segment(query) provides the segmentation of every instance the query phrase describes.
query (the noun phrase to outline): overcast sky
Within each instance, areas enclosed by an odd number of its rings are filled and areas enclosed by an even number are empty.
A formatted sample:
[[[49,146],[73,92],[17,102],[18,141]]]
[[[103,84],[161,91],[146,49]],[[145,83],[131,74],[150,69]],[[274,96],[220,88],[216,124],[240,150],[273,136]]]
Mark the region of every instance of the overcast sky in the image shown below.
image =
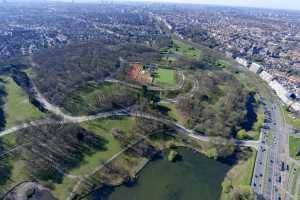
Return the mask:
[[[236,6],[257,7],[271,8],[288,9],[293,9],[300,10],[300,0],[105,0],[108,1],[142,1],[161,2],[159,3],[166,2],[189,3],[207,4],[220,5]],[[102,0],[76,0],[74,1],[81,2],[98,2]],[[53,0],[56,1],[67,1],[71,2],[73,0]],[[26,0],[18,0],[21,1],[28,1]],[[36,0],[34,1],[38,1],[40,0]],[[6,0],[9,1],[11,0]]]

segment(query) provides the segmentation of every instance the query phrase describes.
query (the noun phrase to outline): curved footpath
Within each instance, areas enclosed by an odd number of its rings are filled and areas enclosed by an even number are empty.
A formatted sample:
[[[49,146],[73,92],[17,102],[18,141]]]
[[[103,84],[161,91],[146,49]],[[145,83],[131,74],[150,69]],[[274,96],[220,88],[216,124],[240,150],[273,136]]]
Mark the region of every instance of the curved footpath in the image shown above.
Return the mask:
[[[182,71],[178,71],[179,75],[181,76],[180,81],[176,86],[172,87],[165,87],[163,88],[155,86],[147,86],[148,88],[148,90],[155,91],[174,91],[182,89],[184,85],[186,77]],[[144,86],[131,83],[124,81],[119,80],[111,78],[107,78],[106,80],[105,78],[105,82],[116,83],[124,85],[133,88],[140,89]]]
[[[93,115],[81,116],[73,116],[63,113],[59,107],[52,104],[41,94],[35,86],[33,86],[34,91],[37,99],[47,110],[56,115],[60,117],[62,120],[45,119],[32,121],[30,122],[21,124],[0,132],[0,137],[13,133],[19,130],[33,126],[36,126],[50,124],[59,124],[76,123],[80,123],[88,121],[91,121],[102,118],[107,118],[115,116],[129,116],[143,118],[160,122],[168,125],[178,131],[182,133],[186,133],[190,137],[194,139],[207,142],[213,139],[216,139],[217,137],[204,136],[200,134],[193,130],[187,128],[173,121],[160,117],[153,116],[149,114],[141,112],[132,112],[130,107],[109,112],[101,112],[97,114]],[[241,146],[246,146],[251,147],[257,149],[258,143],[261,141],[245,141],[233,139],[236,145]],[[185,81],[185,77],[183,72],[181,71],[182,80],[181,78],[181,84],[179,84],[173,88],[164,88],[167,90],[177,90],[182,88]],[[196,81],[193,86],[192,91],[190,95],[198,88],[199,83]],[[133,84],[127,83],[125,84],[130,84],[130,86],[134,86]],[[150,88],[151,90],[155,90],[157,88]]]

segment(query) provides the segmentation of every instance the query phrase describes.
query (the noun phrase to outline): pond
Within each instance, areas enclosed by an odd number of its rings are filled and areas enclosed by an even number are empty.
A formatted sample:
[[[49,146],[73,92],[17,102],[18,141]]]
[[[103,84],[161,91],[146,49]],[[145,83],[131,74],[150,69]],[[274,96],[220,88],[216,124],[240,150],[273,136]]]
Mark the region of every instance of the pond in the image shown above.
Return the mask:
[[[110,200],[190,200],[217,200],[220,198],[221,190],[221,184],[230,166],[228,165],[208,158],[203,155],[196,153],[189,149],[184,148],[180,148],[176,150],[182,157],[182,161],[171,162],[167,160],[167,155],[162,159],[150,162],[140,173],[138,180],[133,186],[121,186],[114,189],[108,198]]]

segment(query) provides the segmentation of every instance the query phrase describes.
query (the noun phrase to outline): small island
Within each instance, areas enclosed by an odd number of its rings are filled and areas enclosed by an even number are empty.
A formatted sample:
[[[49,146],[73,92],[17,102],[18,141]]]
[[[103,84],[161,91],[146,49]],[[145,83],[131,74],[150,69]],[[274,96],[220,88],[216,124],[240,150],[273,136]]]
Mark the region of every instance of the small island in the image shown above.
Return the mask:
[[[168,161],[173,162],[175,162],[179,157],[178,151],[177,153],[175,150],[170,150],[169,154],[168,155]]]

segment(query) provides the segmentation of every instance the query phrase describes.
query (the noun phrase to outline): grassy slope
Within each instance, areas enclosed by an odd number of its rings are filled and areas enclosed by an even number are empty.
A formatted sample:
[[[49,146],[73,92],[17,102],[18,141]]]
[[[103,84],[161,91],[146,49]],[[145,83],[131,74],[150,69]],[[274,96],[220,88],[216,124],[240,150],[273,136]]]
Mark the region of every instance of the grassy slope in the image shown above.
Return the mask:
[[[300,138],[292,137],[294,136],[289,136],[289,148],[290,156],[295,159],[300,160],[300,156],[297,156],[297,154],[300,150]]]
[[[293,172],[292,171],[293,175],[292,186],[291,193],[296,196],[299,195],[295,193],[297,193],[297,189],[296,185],[297,187],[297,182],[298,178],[300,175],[300,167],[299,167],[292,168]],[[299,192],[299,189],[298,190]]]
[[[269,88],[267,84],[254,74],[250,72],[244,68],[234,67],[238,64],[231,59],[228,59],[224,57],[220,57],[220,58],[217,62],[221,63],[225,71],[229,71],[230,73],[234,74],[237,79],[241,82],[246,89],[251,90],[258,91],[264,98],[268,98],[272,96],[272,92]],[[246,161],[241,161],[230,170],[225,179],[224,182],[229,179],[231,180],[231,184],[237,187],[241,186],[245,188],[246,187],[250,188],[250,185],[254,167],[255,163],[256,153],[257,152],[253,151],[252,156]],[[207,48],[197,44],[190,42],[194,47],[199,48],[203,51],[203,50],[207,50],[208,53],[213,53],[213,51]],[[222,199],[228,200],[230,196],[223,191],[222,194]],[[262,120],[262,115],[258,115],[259,120]]]
[[[26,172],[25,166],[25,162],[23,160],[19,159],[17,155],[13,152],[10,154],[8,154],[1,156],[1,160],[2,159],[6,157],[9,157],[9,160],[12,166],[9,179],[5,184],[0,186],[0,189],[5,189],[5,191],[9,190],[11,188],[15,185],[22,181],[26,180],[30,180]],[[3,142],[4,146],[5,147],[4,152],[10,150],[8,149],[13,149],[16,145],[16,139],[14,135],[6,135],[3,137],[1,137],[1,142]]]
[[[187,124],[187,120],[178,110],[174,104],[165,103],[161,103],[160,105],[166,107],[170,109],[170,112],[169,110],[168,115],[171,119],[176,121],[177,122],[182,125],[186,125]]]
[[[234,166],[231,169],[228,173],[222,185],[223,187],[222,195],[221,199],[224,200],[229,200],[231,199],[230,195],[232,195],[232,192],[225,192],[225,187],[226,184],[230,184],[233,189],[236,190],[240,190],[243,188],[250,188],[251,181],[253,173],[255,163],[256,155],[256,151],[252,150],[251,156],[246,160],[241,160]]]
[[[158,74],[157,78],[154,79],[154,83],[156,84],[167,85],[172,85],[170,86],[176,85],[176,74],[175,70],[169,69],[159,68],[157,71]]]
[[[63,183],[57,184],[59,183],[54,184],[54,189],[52,190],[51,191],[54,196],[62,200],[63,200],[67,199],[70,193],[75,185],[77,181],[73,179],[68,178],[64,178],[62,182]]]
[[[175,52],[179,52],[180,54],[184,54],[183,55],[193,59],[197,59],[201,58],[201,54],[202,54],[200,50],[192,47],[189,45],[179,40],[174,40],[175,45],[178,47],[177,51],[176,51],[176,47],[175,50],[173,47],[173,51],[175,51]]]
[[[93,154],[89,155],[85,155],[84,159],[79,167],[72,169],[67,173],[74,175],[84,175],[92,171],[101,165],[101,162],[106,160],[110,158],[121,150],[121,147],[119,143],[113,136],[110,131],[114,128],[122,129],[127,134],[130,130],[133,122],[133,118],[126,117],[118,119],[102,119],[89,122],[82,123],[81,126],[99,135],[107,140],[106,149],[105,151],[98,151]],[[68,195],[72,190],[73,186],[76,184],[76,180],[73,180],[65,177],[62,183],[58,184],[55,184],[55,189],[53,190],[53,194],[60,199],[66,199]]]
[[[292,116],[291,115],[283,106],[282,109],[283,114],[282,112],[283,116],[284,115],[286,122],[296,128],[300,128],[300,118],[295,118]]]
[[[88,122],[82,124],[83,127],[99,135],[105,139],[108,143],[106,145],[106,150],[102,151],[95,152],[94,154],[88,155],[85,156],[80,167],[71,170],[69,173],[72,174],[76,175],[85,174],[91,171],[101,165],[101,162],[106,160],[110,158],[115,154],[121,150],[121,147],[119,143],[113,136],[111,131],[113,128],[117,128],[122,130],[126,133],[128,133],[129,132],[133,122],[133,118],[129,118],[125,117],[127,118],[113,119],[104,119]]]
[[[36,119],[44,116],[44,113],[41,112],[35,107],[30,103],[28,97],[16,83],[9,77],[4,77],[4,80],[7,82],[5,86],[6,86],[6,90],[7,94],[5,106],[4,107],[6,115],[7,127],[10,127],[19,123],[22,122],[29,120]]]
[[[176,55],[185,56],[192,59],[200,59],[202,55],[202,51],[196,48],[193,48],[192,46],[181,41],[176,39],[173,39],[174,43],[175,44],[173,48],[162,48],[161,51],[164,52],[168,52],[174,54],[174,56],[169,57],[163,57],[162,60],[165,61],[171,61],[173,62],[177,60]]]

